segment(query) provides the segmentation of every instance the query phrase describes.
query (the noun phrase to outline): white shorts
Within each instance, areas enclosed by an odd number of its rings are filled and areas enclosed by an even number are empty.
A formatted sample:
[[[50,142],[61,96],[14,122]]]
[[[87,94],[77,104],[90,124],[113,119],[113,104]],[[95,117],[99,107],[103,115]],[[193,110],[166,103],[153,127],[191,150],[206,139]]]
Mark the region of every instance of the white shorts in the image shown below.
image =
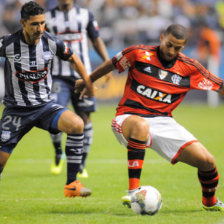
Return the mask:
[[[182,126],[175,121],[172,117],[143,117],[148,122],[149,126],[149,139],[146,146],[151,148],[163,157],[168,160],[173,164],[177,162],[176,159],[183,148],[192,143],[198,141],[193,135]],[[120,115],[115,117],[112,121],[112,129],[119,143],[127,147],[128,142],[123,135],[122,130],[122,124],[127,117],[131,116],[129,113],[124,115]]]

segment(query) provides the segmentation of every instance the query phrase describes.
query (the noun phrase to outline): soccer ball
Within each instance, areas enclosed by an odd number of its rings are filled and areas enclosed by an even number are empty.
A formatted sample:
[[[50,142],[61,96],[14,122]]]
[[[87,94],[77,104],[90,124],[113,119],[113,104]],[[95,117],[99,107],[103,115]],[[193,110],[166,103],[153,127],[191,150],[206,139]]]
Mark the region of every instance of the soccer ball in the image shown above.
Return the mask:
[[[131,199],[131,208],[136,214],[147,215],[154,215],[161,209],[162,203],[162,198],[160,192],[155,188],[151,186],[142,186],[132,194]]]

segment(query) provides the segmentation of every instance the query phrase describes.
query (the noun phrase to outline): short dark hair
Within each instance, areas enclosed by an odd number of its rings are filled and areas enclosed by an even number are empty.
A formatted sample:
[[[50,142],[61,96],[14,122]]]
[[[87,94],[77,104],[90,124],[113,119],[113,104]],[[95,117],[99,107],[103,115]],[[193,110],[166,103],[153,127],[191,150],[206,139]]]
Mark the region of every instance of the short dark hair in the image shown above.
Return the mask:
[[[183,26],[179,24],[173,24],[169,26],[164,33],[165,35],[172,34],[175,38],[185,40],[187,41],[188,37],[188,33],[187,29]]]
[[[25,3],[22,8],[21,11],[21,18],[25,20],[27,20],[31,17],[29,16],[34,16],[42,14],[44,14],[44,9],[37,3],[33,1],[28,1],[30,2]]]

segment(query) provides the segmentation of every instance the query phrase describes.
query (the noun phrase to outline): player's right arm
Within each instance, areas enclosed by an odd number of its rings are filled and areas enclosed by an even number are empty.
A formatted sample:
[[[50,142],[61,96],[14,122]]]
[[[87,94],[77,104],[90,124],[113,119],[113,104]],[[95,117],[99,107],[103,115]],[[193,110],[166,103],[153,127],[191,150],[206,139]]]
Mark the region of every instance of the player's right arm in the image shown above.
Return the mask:
[[[94,82],[106,74],[116,69],[118,69],[119,72],[123,72],[125,69],[133,67],[135,62],[136,54],[138,48],[135,46],[124,49],[122,52],[120,52],[111,59],[110,59],[106,61],[94,70],[94,71],[90,76],[91,81]]]
[[[129,47],[120,52],[111,59],[109,59],[107,60],[95,69],[90,76],[91,81],[92,83],[109,73],[116,69],[118,69],[119,72],[123,72],[124,70],[133,66],[134,65],[136,52],[135,53],[136,48],[134,47]],[[82,92],[85,86],[84,82],[81,80],[77,80],[75,86],[75,92]]]
[[[106,75],[110,72],[111,72],[116,68],[113,63],[111,59],[109,59],[103,63],[95,69],[89,77],[92,83],[94,82],[105,75]],[[85,90],[83,91],[86,85],[85,86],[84,80],[80,80],[82,79],[78,80],[77,80],[75,84],[75,93],[80,93],[81,91],[81,96],[85,94],[86,91]]]

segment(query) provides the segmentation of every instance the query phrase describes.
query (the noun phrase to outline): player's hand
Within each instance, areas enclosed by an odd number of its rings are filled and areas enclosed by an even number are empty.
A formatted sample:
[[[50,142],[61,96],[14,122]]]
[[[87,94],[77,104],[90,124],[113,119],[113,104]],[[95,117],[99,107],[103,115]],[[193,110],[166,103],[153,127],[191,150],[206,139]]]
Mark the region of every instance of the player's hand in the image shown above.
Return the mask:
[[[74,91],[76,94],[80,93],[80,97],[78,98],[82,99],[84,96],[91,97],[94,95],[94,92],[97,88],[96,87],[91,85],[87,90],[87,88],[84,81],[81,79],[80,79],[76,81],[75,84]]]
[[[81,79],[77,80],[76,80],[75,84],[74,91],[76,94],[80,93],[84,90],[85,86],[85,82]]]

